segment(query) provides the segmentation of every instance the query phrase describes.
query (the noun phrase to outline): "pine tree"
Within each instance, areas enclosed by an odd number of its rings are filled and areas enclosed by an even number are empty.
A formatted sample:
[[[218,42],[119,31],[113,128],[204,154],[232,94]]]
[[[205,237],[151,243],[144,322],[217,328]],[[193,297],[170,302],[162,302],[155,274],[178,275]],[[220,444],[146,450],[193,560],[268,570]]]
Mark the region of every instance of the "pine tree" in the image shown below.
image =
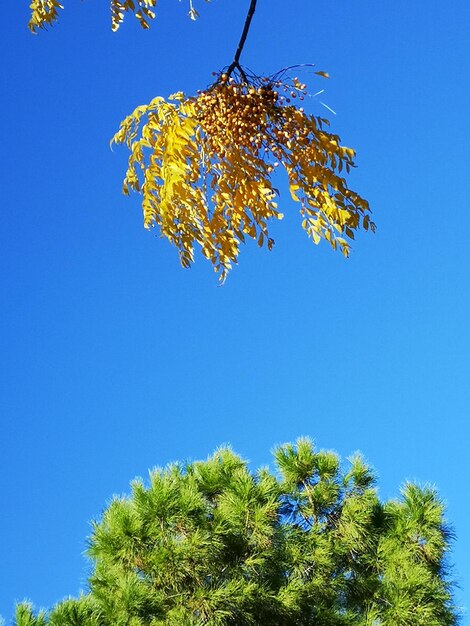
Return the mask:
[[[315,450],[310,440],[301,438],[296,445],[286,444],[275,450],[276,472],[265,468],[252,473],[246,461],[224,447],[206,461],[175,465],[151,471],[149,485],[135,480],[130,497],[115,498],[94,526],[88,549],[94,564],[87,594],[60,602],[48,613],[35,614],[27,603],[17,606],[16,626],[447,626],[457,623],[445,561],[450,538],[443,516],[443,506],[433,489],[406,484],[398,501],[381,502],[375,489],[373,473],[360,456],[355,456],[344,470],[336,453]]]

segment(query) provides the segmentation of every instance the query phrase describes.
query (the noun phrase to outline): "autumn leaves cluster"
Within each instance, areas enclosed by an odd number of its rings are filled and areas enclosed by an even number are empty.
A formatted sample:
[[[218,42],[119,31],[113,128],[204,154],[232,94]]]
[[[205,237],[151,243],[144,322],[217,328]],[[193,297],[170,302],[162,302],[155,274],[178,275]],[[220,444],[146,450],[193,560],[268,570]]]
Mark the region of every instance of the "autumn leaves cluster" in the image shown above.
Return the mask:
[[[194,260],[195,247],[199,246],[222,280],[237,259],[240,245],[247,237],[271,248],[273,244],[268,228],[269,220],[282,218],[277,205],[277,192],[273,186],[272,175],[277,168],[283,167],[287,174],[292,199],[299,203],[303,227],[316,244],[323,238],[348,257],[350,240],[358,227],[375,228],[370,220],[368,203],[348,187],[340,173],[353,167],[354,151],[341,145],[338,137],[325,129],[327,121],[309,114],[292,104],[294,98],[304,99],[306,87],[295,78],[284,81],[252,77],[237,73],[235,77],[221,74],[209,88],[190,98],[179,92],[166,100],[157,97],[148,105],[140,106],[123,121],[112,141],[127,144],[131,152],[124,184],[125,194],[131,189],[142,193],[145,227],[155,227],[177,247],[183,266],[189,266]]]
[[[246,36],[245,31],[234,61],[224,73],[218,74],[210,87],[190,97],[178,92],[166,100],[158,96],[147,105],[140,106],[123,121],[112,141],[127,144],[130,150],[129,164],[124,181],[124,193],[134,190],[141,193],[145,227],[154,227],[177,248],[183,267],[190,267],[198,246],[223,281],[237,259],[241,243],[250,238],[271,249],[274,242],[268,229],[270,220],[282,218],[274,181],[279,181],[276,170],[284,170],[292,198],[299,206],[302,227],[316,244],[323,238],[347,257],[357,228],[375,229],[367,201],[349,188],[344,177],[354,165],[354,151],[341,145],[339,137],[329,132],[327,120],[308,114],[301,105],[307,94],[306,85],[282,71],[273,77],[249,76],[237,61]],[[155,16],[156,0],[110,0],[112,30],[117,30],[127,13],[133,14],[144,29]],[[58,0],[32,0],[29,27],[32,32],[54,24],[62,7]],[[253,12],[249,12],[245,26],[246,32]],[[195,10],[190,0],[190,17]]]
[[[110,0],[111,24],[112,30],[116,31],[123,21],[126,13],[133,14],[145,30],[149,28],[149,21],[155,18],[155,13],[152,9],[156,6],[156,0]],[[59,9],[63,9],[63,5],[57,0],[32,0],[30,6],[30,18],[28,26],[32,33],[37,33],[39,29],[45,29],[58,21],[59,13]]]
[[[59,9],[64,7],[56,0],[32,0],[30,7],[30,18],[28,26],[31,32],[36,33],[40,29],[44,29],[50,26],[58,20]]]

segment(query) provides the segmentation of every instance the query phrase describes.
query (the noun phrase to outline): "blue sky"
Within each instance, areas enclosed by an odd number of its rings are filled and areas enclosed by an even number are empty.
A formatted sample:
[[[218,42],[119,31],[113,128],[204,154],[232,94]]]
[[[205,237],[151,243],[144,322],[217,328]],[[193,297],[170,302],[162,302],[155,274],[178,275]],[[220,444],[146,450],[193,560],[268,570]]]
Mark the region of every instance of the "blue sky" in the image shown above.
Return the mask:
[[[301,229],[299,214],[282,182],[280,205],[287,217],[272,228],[277,243],[271,254],[248,244],[223,288],[201,256],[191,270],[183,270],[171,245],[143,229],[138,196],[125,198],[120,191],[127,155],[124,148],[109,151],[109,141],[123,117],[137,105],[180,89],[190,94],[212,82],[211,72],[231,62],[249,1],[221,0],[196,5],[202,17],[195,23],[186,18],[187,3],[162,0],[152,30],[144,32],[129,18],[117,34],[110,33],[107,2],[68,0],[58,26],[35,37],[27,32],[28,1],[4,0],[0,30],[2,166],[0,381],[2,515],[0,519],[0,614],[10,623],[15,601],[25,598],[45,607],[84,588],[88,566],[83,554],[91,524],[113,494],[127,492],[129,480],[171,460],[204,457],[225,441],[256,465],[269,463],[272,445],[310,434],[319,447],[336,449],[344,458],[359,448],[377,470],[381,496],[394,498],[406,479],[437,485],[457,535],[452,556],[460,606],[470,607],[468,464],[470,372],[468,212],[470,8],[465,0],[379,3],[368,0],[343,2],[260,0],[241,62],[262,75],[296,63],[313,63],[332,74],[329,82],[306,74],[311,92],[326,88],[323,98],[337,113],[331,123],[346,144],[357,148],[359,168],[351,174],[351,185],[371,201],[378,234],[359,236],[347,261],[324,244],[313,247]],[[310,102],[312,113],[327,114],[317,101]]]

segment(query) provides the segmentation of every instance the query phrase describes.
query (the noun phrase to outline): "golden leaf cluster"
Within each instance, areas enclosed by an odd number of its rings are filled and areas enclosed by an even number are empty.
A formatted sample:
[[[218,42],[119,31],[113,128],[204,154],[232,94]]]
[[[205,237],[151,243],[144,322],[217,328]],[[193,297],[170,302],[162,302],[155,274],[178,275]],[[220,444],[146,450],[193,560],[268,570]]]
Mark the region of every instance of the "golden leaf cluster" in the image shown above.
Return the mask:
[[[151,9],[156,6],[156,0],[111,0],[111,17],[112,31],[115,32],[123,21],[125,13],[128,12],[133,13],[138,20],[141,26],[145,29],[150,28],[149,21],[155,17],[155,12]]]
[[[144,29],[150,28],[149,21],[155,18],[155,12],[152,10],[156,7],[157,0],[110,0],[111,20],[111,26],[113,31],[117,30],[123,21],[126,13],[130,13],[134,15]],[[38,29],[43,29],[57,21],[58,17],[58,9],[63,9],[63,6],[56,0],[32,0],[30,7],[31,11],[31,15],[28,27],[33,33],[37,33]],[[192,0],[189,0],[189,15],[192,19],[196,19],[198,13],[194,7]]]
[[[39,28],[46,28],[58,20],[58,10],[64,7],[56,0],[32,0],[30,6],[31,14],[28,26],[32,33],[37,33]]]
[[[308,114],[291,102],[296,98],[303,99],[307,88],[295,78],[287,82],[274,81],[270,78],[247,79],[244,73],[236,78],[222,74],[211,87],[190,98],[179,92],[166,100],[158,96],[147,105],[140,106],[124,120],[112,141],[127,144],[131,152],[123,187],[124,194],[134,190],[141,193],[145,228],[157,226],[161,234],[177,247],[183,267],[189,267],[194,260],[195,245],[200,246],[222,281],[237,260],[240,244],[248,237],[271,249],[274,243],[268,231],[268,220],[282,218],[275,201],[277,193],[273,186],[272,175],[282,165],[287,174],[292,199],[299,203],[303,227],[316,244],[323,238],[348,257],[350,246],[348,242],[359,227],[375,229],[369,217],[368,202],[349,188],[341,173],[354,166],[354,151],[341,145],[339,137],[325,130],[328,121]]]

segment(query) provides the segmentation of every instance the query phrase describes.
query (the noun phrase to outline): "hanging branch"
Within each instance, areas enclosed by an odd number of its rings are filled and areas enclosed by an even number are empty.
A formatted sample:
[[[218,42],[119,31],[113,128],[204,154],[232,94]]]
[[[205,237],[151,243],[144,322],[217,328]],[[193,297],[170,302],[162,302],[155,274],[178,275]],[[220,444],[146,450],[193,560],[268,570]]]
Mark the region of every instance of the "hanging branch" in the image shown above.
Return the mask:
[[[282,165],[288,177],[290,194],[294,202],[298,202],[303,228],[316,245],[322,238],[347,258],[355,231],[361,228],[375,230],[367,201],[349,188],[341,172],[354,166],[354,150],[341,145],[339,137],[323,129],[323,119],[308,114],[291,99],[302,101],[307,94],[307,87],[295,77],[286,76],[287,67],[272,76],[258,76],[239,64],[258,0],[246,0],[249,5],[240,39],[231,63],[218,72],[213,72],[214,82],[195,96],[187,96],[182,92],[173,93],[167,101],[159,96],[146,105],[140,106],[124,120],[113,139],[114,143],[126,143],[131,153],[123,187],[125,195],[132,189],[141,193],[145,228],[155,227],[177,248],[182,266],[190,267],[194,261],[195,248],[200,246],[202,254],[211,262],[222,283],[237,260],[241,244],[250,238],[271,250],[274,243],[268,229],[268,222],[283,218],[276,201],[278,193],[273,182],[275,169]],[[308,527],[308,517],[301,523]]]
[[[258,0],[251,0],[241,37],[233,60],[226,72],[227,76],[231,76],[230,75],[236,67],[240,72],[244,80],[247,81],[246,75],[245,74],[239,63],[239,61],[243,48],[244,47],[256,6]]]

